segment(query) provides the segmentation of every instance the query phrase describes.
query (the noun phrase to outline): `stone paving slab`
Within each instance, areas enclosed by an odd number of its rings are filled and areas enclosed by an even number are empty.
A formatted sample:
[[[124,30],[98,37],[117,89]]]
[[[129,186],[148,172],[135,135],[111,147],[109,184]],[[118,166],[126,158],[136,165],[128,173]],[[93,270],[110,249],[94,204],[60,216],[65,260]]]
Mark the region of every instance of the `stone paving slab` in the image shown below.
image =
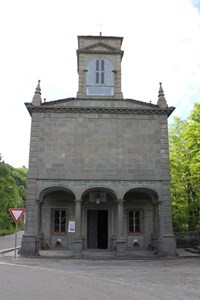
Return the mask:
[[[102,259],[116,259],[114,260],[121,259],[160,259],[175,258],[179,258],[200,257],[200,255],[198,254],[189,252],[184,249],[177,249],[177,256],[175,257],[170,257],[160,256],[160,255],[150,251],[131,251],[127,251],[126,255],[117,255],[116,252],[107,250],[91,250],[83,251],[82,254],[78,255],[74,255],[73,251],[69,250],[42,250],[41,249],[39,258],[63,258],[68,259],[66,258],[95,259],[99,260]],[[10,249],[1,250],[0,253],[1,256],[7,256],[14,257],[14,248],[10,248]],[[17,249],[17,255],[16,255],[19,259],[20,255],[18,253],[19,246]]]

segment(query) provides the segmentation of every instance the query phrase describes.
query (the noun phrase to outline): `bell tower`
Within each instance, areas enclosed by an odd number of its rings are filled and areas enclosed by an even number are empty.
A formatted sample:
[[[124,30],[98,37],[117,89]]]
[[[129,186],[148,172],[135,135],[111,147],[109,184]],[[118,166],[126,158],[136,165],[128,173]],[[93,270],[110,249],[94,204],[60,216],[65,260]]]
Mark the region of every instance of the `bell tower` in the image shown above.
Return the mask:
[[[98,36],[78,36],[77,62],[78,64],[79,83],[78,87],[77,98],[114,98],[122,99],[123,95],[121,89],[121,63],[123,55],[123,51],[121,49],[123,38],[121,37],[103,36],[101,34]]]

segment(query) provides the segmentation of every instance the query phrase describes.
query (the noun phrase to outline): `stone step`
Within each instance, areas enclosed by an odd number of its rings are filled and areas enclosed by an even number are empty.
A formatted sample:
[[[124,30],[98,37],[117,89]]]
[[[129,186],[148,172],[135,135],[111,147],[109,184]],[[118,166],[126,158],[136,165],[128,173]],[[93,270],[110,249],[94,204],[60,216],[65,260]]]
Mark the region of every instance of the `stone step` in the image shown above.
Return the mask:
[[[200,255],[200,251],[193,248],[187,248],[184,250],[192,253],[195,254]]]
[[[198,246],[194,246],[194,249],[199,251],[200,254],[200,245],[196,245]]]

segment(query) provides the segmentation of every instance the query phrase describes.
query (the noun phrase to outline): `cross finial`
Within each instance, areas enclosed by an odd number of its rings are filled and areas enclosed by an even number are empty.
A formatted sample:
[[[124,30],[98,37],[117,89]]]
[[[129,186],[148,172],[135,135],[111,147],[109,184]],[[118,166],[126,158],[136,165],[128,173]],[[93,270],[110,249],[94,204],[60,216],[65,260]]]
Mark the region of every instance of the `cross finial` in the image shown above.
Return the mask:
[[[102,27],[103,27],[102,23],[101,23],[97,25],[99,28],[99,32],[100,30],[99,35],[100,36],[102,36]]]

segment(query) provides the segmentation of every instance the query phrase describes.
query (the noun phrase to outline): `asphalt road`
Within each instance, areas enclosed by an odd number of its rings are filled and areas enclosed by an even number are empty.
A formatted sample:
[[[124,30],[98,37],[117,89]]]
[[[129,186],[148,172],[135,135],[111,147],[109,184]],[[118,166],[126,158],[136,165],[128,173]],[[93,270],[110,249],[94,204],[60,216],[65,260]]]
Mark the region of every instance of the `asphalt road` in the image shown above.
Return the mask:
[[[12,235],[0,237],[0,251],[5,249],[12,248],[15,246],[15,234],[12,234]],[[23,231],[21,231],[17,233],[17,246],[21,246],[21,241],[23,233]]]
[[[182,300],[194,300],[200,299],[200,258],[155,260],[97,260],[75,259],[20,258],[14,259],[8,256],[2,256],[0,259],[0,299],[3,300],[48,300],[56,300],[60,299],[71,300],[112,300],[130,300],[167,300],[171,299]]]
[[[106,260],[84,259],[60,259],[38,258],[27,258],[19,257],[15,260],[13,255],[0,255],[0,300],[55,300],[61,299],[70,300],[130,300],[170,300],[174,299],[179,300],[200,300],[200,257],[147,260]],[[14,235],[0,238],[0,250],[14,247]],[[18,246],[20,244],[23,231],[18,234]]]

